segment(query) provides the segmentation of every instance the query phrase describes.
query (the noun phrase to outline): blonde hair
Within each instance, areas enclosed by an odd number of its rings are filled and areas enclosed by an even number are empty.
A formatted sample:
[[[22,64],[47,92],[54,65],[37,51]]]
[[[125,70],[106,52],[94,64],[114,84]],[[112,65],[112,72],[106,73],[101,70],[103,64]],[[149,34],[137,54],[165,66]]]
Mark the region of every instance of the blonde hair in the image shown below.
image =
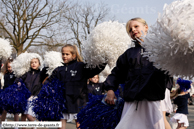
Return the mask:
[[[137,21],[143,24],[143,25],[147,25],[148,26],[147,22],[143,19],[138,17],[137,18],[133,18],[128,21],[126,25],[126,30],[129,36],[130,34],[129,30],[130,32],[129,28],[129,25],[131,21]]]
[[[172,99],[178,96],[179,93],[180,95],[181,89],[179,88],[174,91],[175,92],[170,93],[170,98]]]
[[[82,58],[79,53],[76,45],[67,44],[63,46],[61,50],[61,53],[64,47],[68,47],[72,50],[70,50],[71,54],[76,56],[76,60],[79,62],[83,62]]]

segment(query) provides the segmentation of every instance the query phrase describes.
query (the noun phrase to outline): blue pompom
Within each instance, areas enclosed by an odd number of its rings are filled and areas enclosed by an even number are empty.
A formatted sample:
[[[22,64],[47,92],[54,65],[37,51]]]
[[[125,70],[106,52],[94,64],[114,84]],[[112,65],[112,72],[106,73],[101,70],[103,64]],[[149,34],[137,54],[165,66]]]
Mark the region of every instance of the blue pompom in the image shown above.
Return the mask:
[[[91,95],[91,94],[89,95],[90,99],[88,103],[85,107],[85,108],[80,111],[77,116],[77,120],[80,124],[80,128],[83,129],[113,129],[116,127],[120,120],[124,104],[124,100],[122,98],[118,97],[117,101],[118,100],[116,107],[115,105],[108,105],[103,103],[103,98],[106,96],[102,95]]]
[[[57,121],[61,119],[63,117],[62,112],[64,112],[66,108],[65,107],[65,100],[63,95],[64,93],[64,84],[60,81],[57,79],[53,79],[52,81],[44,85],[43,86],[39,94],[38,93],[38,98],[32,101],[33,111],[34,111],[36,115],[38,120],[41,121]]]
[[[186,80],[179,78],[177,79],[177,83],[180,87],[181,91],[186,91],[191,88],[191,85],[192,81]]]
[[[18,85],[19,84],[15,83],[12,85],[11,85],[3,90],[0,95],[0,99],[2,100],[1,103],[2,106],[4,110],[5,110],[10,113],[16,114],[17,113],[24,113],[24,112],[26,109],[27,104],[27,100],[30,96],[31,94],[27,88],[26,88],[25,84],[21,81],[20,83],[22,84]]]
[[[3,111],[2,102],[1,97],[0,99],[0,113],[1,115]],[[2,91],[0,88],[0,95]]]

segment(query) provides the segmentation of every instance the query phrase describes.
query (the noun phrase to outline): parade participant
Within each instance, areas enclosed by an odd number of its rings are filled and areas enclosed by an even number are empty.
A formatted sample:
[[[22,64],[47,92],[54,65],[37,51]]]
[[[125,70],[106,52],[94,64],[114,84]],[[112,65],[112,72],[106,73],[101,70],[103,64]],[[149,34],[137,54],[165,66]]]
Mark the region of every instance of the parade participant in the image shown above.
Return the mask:
[[[63,66],[59,67],[54,70],[52,74],[47,80],[45,83],[53,81],[51,80],[55,78],[56,78],[63,82],[64,84],[65,89],[64,94],[66,102],[65,104],[66,108],[66,113],[65,111],[62,120],[61,118],[62,124],[62,128],[65,129],[67,119],[71,119],[69,118],[72,117],[76,120],[76,116],[77,114],[86,103],[88,101],[87,94],[88,94],[87,89],[87,79],[92,77],[97,74],[98,74],[104,69],[105,65],[105,64],[100,65],[99,67],[91,68],[87,68],[86,65],[88,64],[83,63],[76,46],[70,44],[66,44],[68,45],[63,46],[61,50],[63,62]],[[79,124],[77,123],[76,127],[79,127]]]
[[[175,129],[185,129],[189,126],[188,117],[187,119],[187,114],[189,114],[188,111],[188,99],[190,96],[190,95],[187,91],[189,88],[190,90],[191,84],[192,82],[188,80],[184,80],[180,78],[177,81],[177,83],[180,87],[176,90],[178,91],[178,95],[174,100],[174,104],[178,106],[178,107],[175,114],[170,120],[170,121],[172,124],[172,128]]]
[[[137,129],[141,128],[146,129],[165,129],[164,122],[161,106],[161,100],[163,100],[165,96],[165,91],[168,81],[165,80],[170,80],[168,75],[164,74],[164,72],[154,67],[152,62],[150,62],[146,57],[142,57],[141,53],[145,52],[145,49],[141,45],[142,37],[146,35],[148,30],[148,26],[145,20],[141,18],[133,18],[127,22],[126,27],[127,32],[131,37],[134,41],[135,47],[130,48],[126,51],[119,57],[117,61],[116,66],[108,77],[105,82],[105,89],[108,90],[106,99],[104,100],[109,104],[114,104],[115,95],[114,93],[117,89],[119,84],[125,83],[123,94],[123,99],[125,100],[125,104],[123,110],[121,119],[119,123],[115,129],[129,129],[127,128]]]
[[[90,78],[89,79],[89,84],[87,85],[88,91],[88,93],[90,93],[94,95],[100,95],[104,94],[103,90],[102,87],[103,89],[103,84],[101,83],[99,83],[99,75],[95,75],[94,77]]]
[[[173,78],[171,77],[167,79],[170,79],[165,81],[168,82],[166,86],[165,96],[164,100],[161,101],[161,103],[163,114],[165,126],[165,129],[171,129],[171,127],[169,123],[166,118],[166,114],[168,114],[172,113],[173,109],[172,102],[171,101],[170,92],[173,86]]]
[[[29,121],[33,121],[37,120],[35,118],[36,116],[32,109],[30,102],[38,95],[41,89],[42,85],[42,83],[46,77],[46,74],[40,71],[39,66],[40,68],[41,62],[40,64],[40,59],[38,58],[33,58],[30,63],[30,68],[31,68],[29,72],[26,73],[15,81],[18,82],[19,82],[20,79],[23,80],[27,88],[30,92],[31,93],[31,97],[28,100],[28,104],[26,108],[26,110],[22,115],[22,121],[25,121],[26,118],[26,116]]]
[[[3,89],[4,89],[13,84],[16,78],[14,74],[13,73],[11,66],[12,65],[10,65],[13,60],[14,59],[9,58],[6,63],[5,66],[6,69],[4,75],[4,84]],[[7,115],[7,111],[4,110],[2,114],[1,121],[5,121],[6,115]],[[14,121],[19,121],[19,116],[16,112],[16,114],[14,114]]]

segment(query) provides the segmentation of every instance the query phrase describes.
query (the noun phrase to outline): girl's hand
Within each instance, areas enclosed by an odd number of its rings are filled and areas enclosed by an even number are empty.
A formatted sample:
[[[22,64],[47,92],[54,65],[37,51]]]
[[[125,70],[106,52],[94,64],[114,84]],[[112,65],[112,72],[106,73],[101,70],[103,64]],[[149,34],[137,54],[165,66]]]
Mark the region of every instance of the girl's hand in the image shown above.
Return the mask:
[[[21,86],[21,82],[19,82],[17,83],[19,87]]]
[[[114,99],[116,98],[115,95],[114,91],[113,90],[109,90],[107,93],[107,95],[105,99],[105,101],[107,104],[114,105],[115,104]]]

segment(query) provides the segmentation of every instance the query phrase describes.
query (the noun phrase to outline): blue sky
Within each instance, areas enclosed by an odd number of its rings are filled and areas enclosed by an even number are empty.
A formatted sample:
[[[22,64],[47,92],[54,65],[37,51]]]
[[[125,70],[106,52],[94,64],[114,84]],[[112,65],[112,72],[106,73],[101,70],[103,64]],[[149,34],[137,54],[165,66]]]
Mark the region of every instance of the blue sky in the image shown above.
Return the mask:
[[[175,0],[77,0],[83,2],[87,2],[95,4],[97,7],[98,5],[98,4],[102,2],[106,4],[110,9],[110,14],[115,16],[115,20],[117,20],[120,22],[126,23],[129,19],[136,17],[140,17],[146,20],[148,24],[149,25],[150,25],[154,24],[157,18],[159,12],[162,13],[163,7],[165,3],[168,4],[172,3]]]

